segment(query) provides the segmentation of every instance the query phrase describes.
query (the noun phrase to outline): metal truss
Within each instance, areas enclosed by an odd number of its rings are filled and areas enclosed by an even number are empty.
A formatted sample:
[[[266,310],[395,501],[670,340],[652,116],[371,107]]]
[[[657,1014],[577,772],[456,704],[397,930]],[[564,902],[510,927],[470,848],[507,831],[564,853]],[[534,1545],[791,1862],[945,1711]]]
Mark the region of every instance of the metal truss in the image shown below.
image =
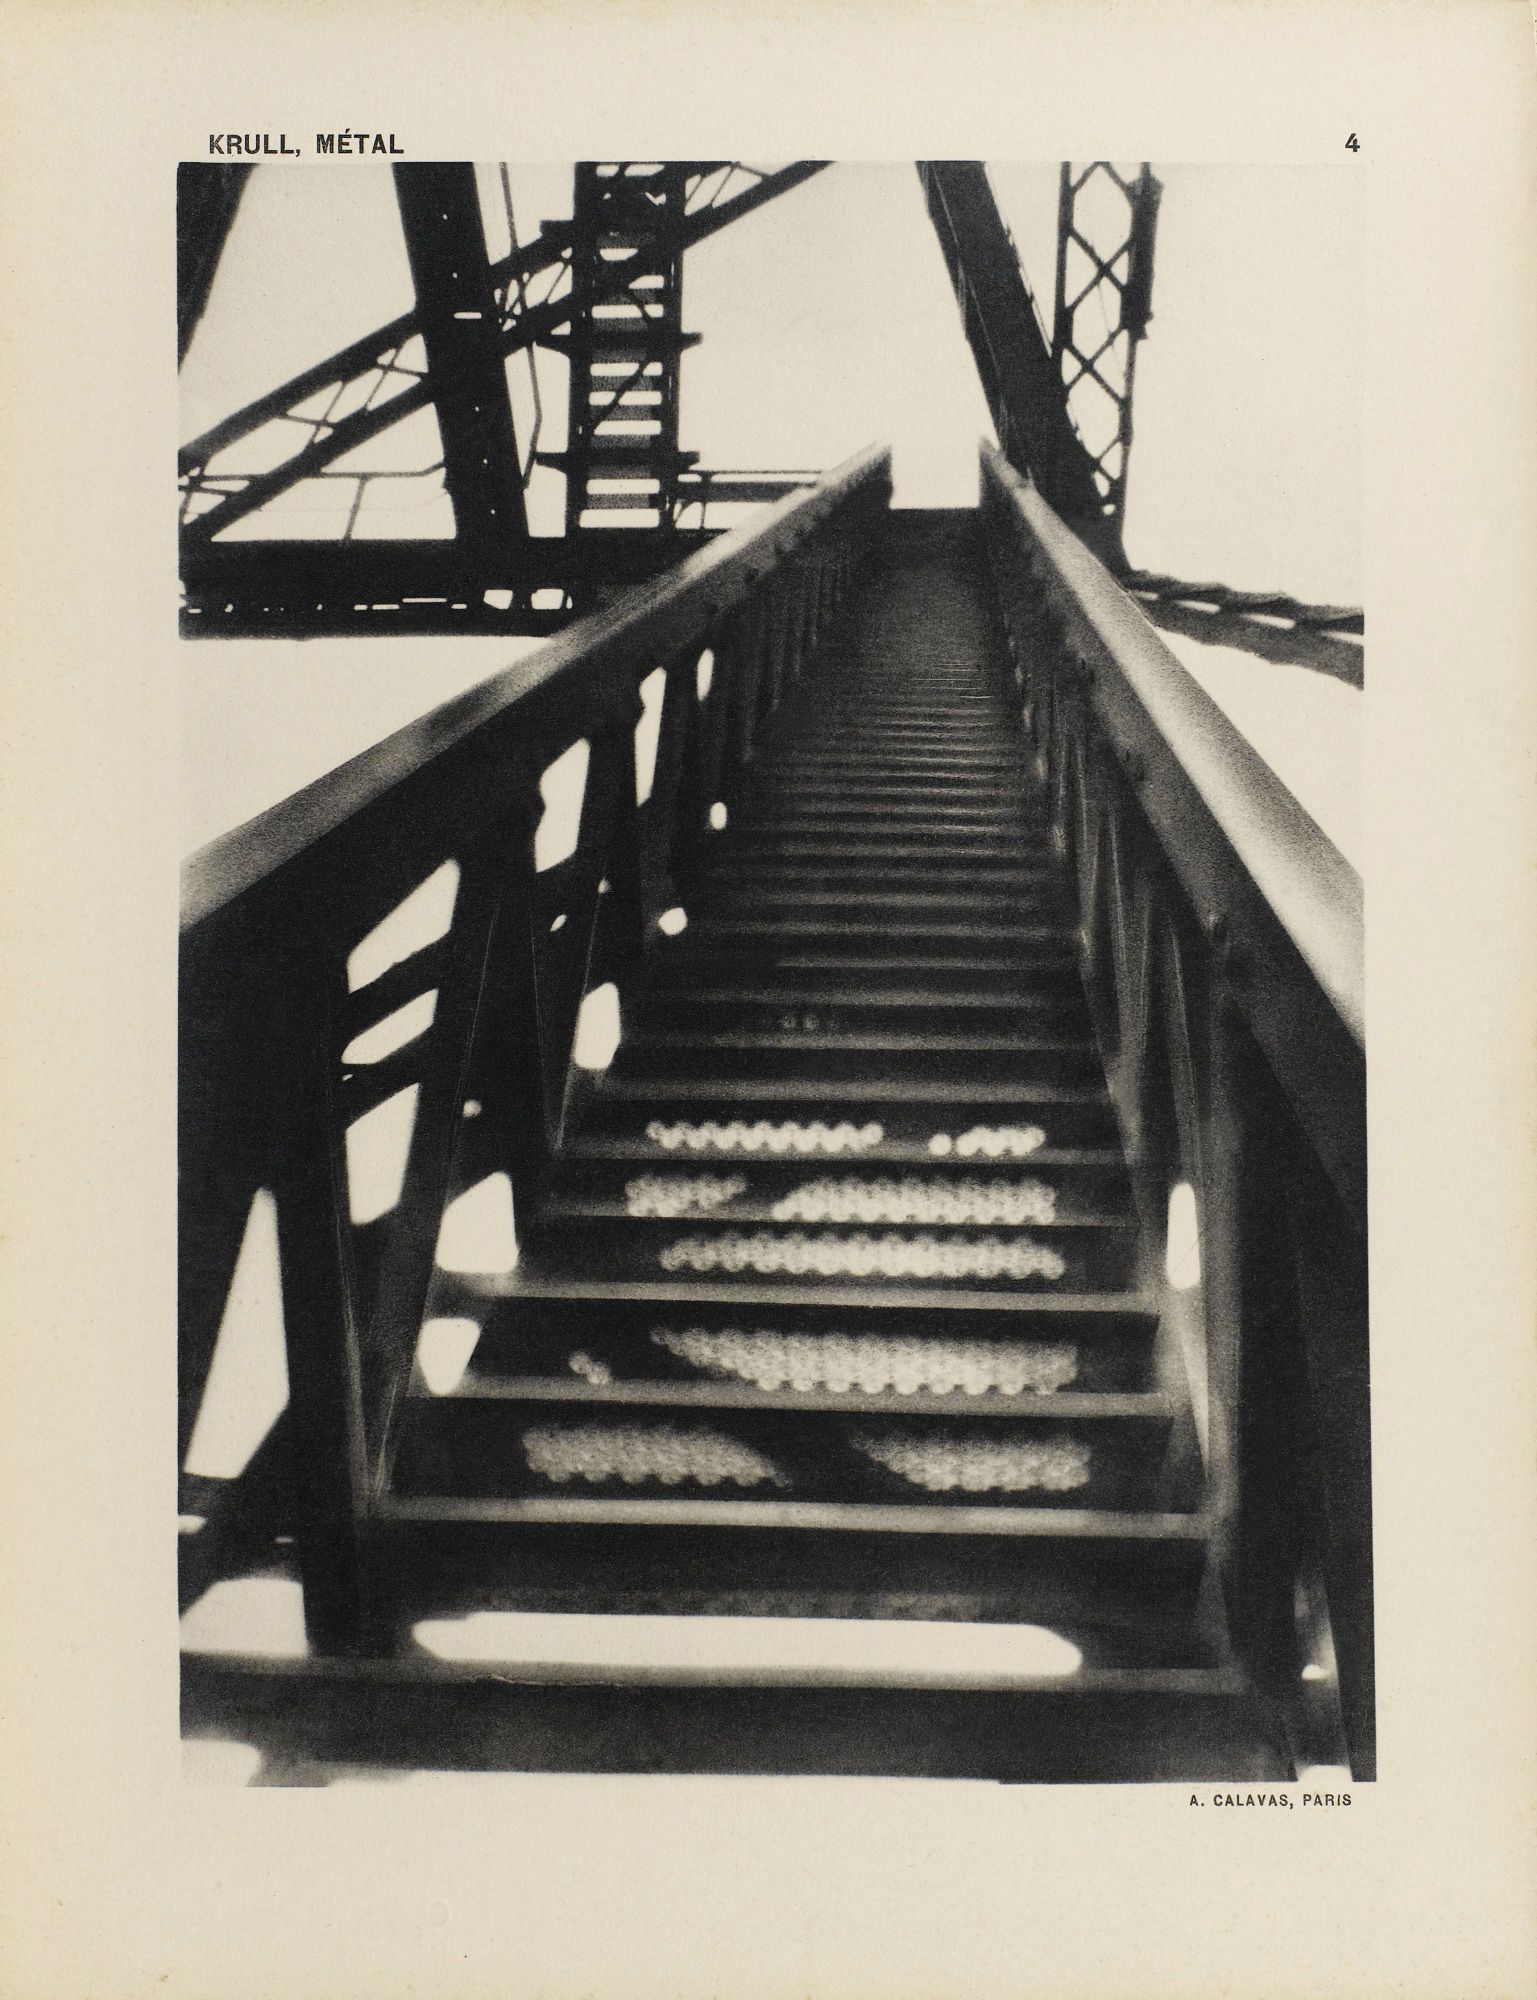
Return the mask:
[[[1137,350],[1150,324],[1157,214],[1163,188],[1146,163],[1134,174],[1105,161],[1061,167],[1052,359],[1075,431],[1092,459],[1094,484],[1119,535],[1123,528],[1128,463],[1133,433],[1133,398]],[[1359,687],[1364,683],[1363,615],[1359,609],[1308,605],[1281,593],[1243,592],[1218,584],[1196,584],[1122,566],[1119,579],[1157,625],[1207,643],[1238,647],[1274,662],[1307,666]]]
[[[1103,161],[1079,167],[1064,161],[1061,170],[1052,365],[1061,382],[1070,420],[1092,463],[1092,477],[1105,512],[1119,531],[1123,520],[1127,466],[1131,442],[1136,350],[1149,325],[1157,212],[1162,188],[1145,162],[1134,177]]]
[[[756,169],[733,161],[597,163],[579,168],[574,219],[545,229],[495,263],[488,260],[472,167],[410,164],[393,170],[417,299],[413,309],[228,416],[180,451],[182,570],[189,632],[377,630],[383,613],[395,629],[544,631],[565,620],[595,585],[651,574],[683,552],[676,536],[647,536],[647,548],[584,547],[622,467],[655,482],[656,508],[628,510],[632,524],[677,528],[685,510],[709,500],[758,497],[696,474],[676,445],[677,357],[689,340],[677,323],[682,252],[822,169],[824,161]],[[505,371],[507,358],[539,346],[572,358],[572,410],[566,451],[518,450]],[[454,509],[453,541],[355,538],[354,529],[373,480],[440,480]],[[333,541],[228,538],[229,529],[306,481],[350,481],[353,500],[343,532]],[[432,465],[386,471],[347,463],[349,455],[426,406],[435,408],[443,453]],[[529,536],[522,494],[535,464],[557,465],[573,494],[565,539]],[[651,344],[627,348],[630,382],[601,353],[624,346],[617,320],[663,321]],[[780,492],[803,483],[801,476],[745,475]]]

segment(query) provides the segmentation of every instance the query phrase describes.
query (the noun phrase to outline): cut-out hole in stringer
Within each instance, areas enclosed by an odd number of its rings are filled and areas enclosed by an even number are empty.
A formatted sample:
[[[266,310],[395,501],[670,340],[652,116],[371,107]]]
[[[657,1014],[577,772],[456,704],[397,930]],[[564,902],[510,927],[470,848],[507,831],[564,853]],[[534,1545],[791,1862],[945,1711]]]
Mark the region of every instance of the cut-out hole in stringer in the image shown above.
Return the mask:
[[[382,1061],[424,1033],[433,1024],[438,991],[434,989],[415,998],[351,1039],[342,1052],[341,1060],[344,1065],[371,1065]]]
[[[619,1045],[621,1027],[618,988],[611,980],[595,988],[585,996],[578,1017],[572,1059],[579,1068],[596,1071],[607,1070]]]
[[[711,805],[709,816],[709,823],[712,829],[716,831],[724,830],[728,822],[728,810],[724,802],[718,800]]]
[[[661,914],[658,920],[658,928],[664,935],[671,936],[679,935],[687,928],[688,922],[687,911],[681,906],[673,906]]]
[[[239,1476],[289,1400],[275,1200],[270,1192],[261,1189],[253,1196],[212,1353],[212,1359],[185,1460],[185,1471],[200,1477],[231,1478]]]
[[[638,691],[643,710],[634,731],[636,806],[646,805],[653,789],[663,704],[667,678],[666,670],[658,667],[641,682]]]
[[[505,1172],[496,1172],[483,1178],[454,1199],[444,1211],[436,1251],[436,1264],[445,1271],[504,1274],[516,1268],[519,1254],[511,1181]]]
[[[410,1084],[367,1112],[346,1129],[346,1148],[349,1212],[354,1224],[366,1224],[391,1211],[400,1201],[416,1115],[419,1086]]]
[[[534,853],[536,872],[545,872],[571,857],[578,845],[590,760],[590,744],[583,737],[554,759],[541,776],[539,788],[545,807],[535,834]]]
[[[1168,1208],[1167,1241],[1165,1267],[1169,1284],[1177,1291],[1191,1291],[1201,1284],[1201,1257],[1198,1213],[1194,1190],[1189,1182],[1181,1181],[1171,1189]]]
[[[457,861],[446,861],[411,892],[357,944],[347,959],[348,990],[356,991],[372,983],[395,964],[445,936],[451,926],[461,873]]]
[[[453,1394],[462,1381],[480,1336],[480,1326],[474,1319],[455,1317],[428,1318],[421,1329],[416,1354],[416,1366],[429,1393],[438,1396]]]
[[[702,703],[708,698],[713,684],[715,659],[714,651],[707,647],[700,655],[696,665],[696,699]]]

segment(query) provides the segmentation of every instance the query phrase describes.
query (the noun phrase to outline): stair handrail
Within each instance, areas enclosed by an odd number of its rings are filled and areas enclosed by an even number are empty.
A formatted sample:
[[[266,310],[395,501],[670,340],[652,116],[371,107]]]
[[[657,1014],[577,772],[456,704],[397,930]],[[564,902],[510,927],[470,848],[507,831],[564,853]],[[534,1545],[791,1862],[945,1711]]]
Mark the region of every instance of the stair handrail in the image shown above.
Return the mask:
[[[271,1197],[278,1241],[289,1404],[240,1478],[190,1483],[204,1527],[190,1541],[185,1589],[212,1580],[220,1548],[281,1526],[297,1539],[307,1625],[317,1645],[345,1650],[368,1642],[370,1529],[387,1486],[396,1418],[436,1286],[436,1253],[448,1205],[484,1178],[505,1174],[523,1214],[535,1206],[562,1130],[589,1082],[576,1050],[585,999],[625,983],[662,943],[774,711],[835,640],[853,572],[890,498],[890,452],[877,444],[569,627],[534,653],[423,716],[194,854],[184,866],[181,941],[181,1391],[184,1458],[258,1197]],[[408,1092],[412,1111],[399,1188],[383,1213],[359,1214],[349,1149],[352,1126]],[[451,862],[448,926],[354,982],[356,948]],[[581,741],[587,767],[569,846],[539,854],[545,775]],[[353,1049],[382,1027],[384,1053]],[[402,1023],[427,1001],[426,1025]]]
[[[1082,665],[1092,676],[1096,715],[1116,753],[1135,775],[1138,796],[1206,926],[1223,939],[1240,1004],[1296,1087],[1321,1149],[1335,1162],[1342,1188],[1359,1201],[1364,1187],[1363,1147],[1330,1140],[1330,1109],[1306,1083],[1297,1049],[1283,1046],[1275,1024],[1291,1012],[1280,988],[1294,983],[1294,967],[1278,961],[1269,927],[1254,920],[1264,911],[1291,944],[1357,1053],[1365,1047],[1364,898],[1362,877],[1158,633],[1110,571],[1063,522],[1040,492],[984,440],[982,454],[986,485],[1005,500]],[[1197,803],[1238,866],[1223,866],[1189,811]],[[1239,876],[1258,896],[1235,898],[1230,887]]]
[[[1143,1239],[1143,1276],[1195,1401],[1218,1564],[1238,1650],[1277,1709],[1299,1765],[1348,1761],[1359,1779],[1375,1774],[1366,1179],[1364,900],[1360,875],[1163,641],[1120,584],[1028,480],[983,442],[983,516],[1014,673],[1057,833],[1078,892],[1083,976],[1128,1154]],[[1174,1227],[1178,1202],[1196,1219],[1195,1251]]]

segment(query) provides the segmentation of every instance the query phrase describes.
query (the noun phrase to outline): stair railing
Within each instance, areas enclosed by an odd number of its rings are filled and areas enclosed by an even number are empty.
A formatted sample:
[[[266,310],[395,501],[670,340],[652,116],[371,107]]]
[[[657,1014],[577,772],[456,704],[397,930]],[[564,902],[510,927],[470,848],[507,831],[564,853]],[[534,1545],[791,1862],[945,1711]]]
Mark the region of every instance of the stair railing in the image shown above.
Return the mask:
[[[1366,1150],[1362,885],[1359,876],[1168,648],[1132,601],[1028,481],[985,444],[982,516],[1025,715],[1079,897],[1084,975],[1131,1164],[1147,1250],[1146,1281],[1162,1300],[1192,1383],[1230,1629],[1244,1661],[1274,1703],[1299,1765],[1348,1761],[1360,1779],[1375,1772],[1366,1248]],[[1195,1240],[1178,1225],[1194,1209]]]
[[[395,1408],[409,1378],[447,1207],[486,1178],[505,1175],[517,1215],[532,1206],[583,1077],[574,1052],[585,1000],[608,981],[621,988],[646,951],[685,918],[689,872],[730,807],[764,721],[833,637],[852,572],[890,498],[889,452],[872,447],[731,534],[573,625],[525,661],[450,701],[195,855],[185,868],[181,949],[181,1449],[184,1460],[256,1200],[274,1203],[289,1404],[240,1479],[184,1482],[185,1505],[206,1520],[191,1542],[194,1596],[231,1548],[266,1545],[282,1530],[297,1540],[308,1633],[317,1648],[348,1650],[374,1643],[369,1580],[370,1520],[388,1478]],[[356,1128],[390,1109],[407,1131],[393,1184],[360,1205]],[[564,842],[541,838],[560,802],[545,786],[559,760],[586,780]]]

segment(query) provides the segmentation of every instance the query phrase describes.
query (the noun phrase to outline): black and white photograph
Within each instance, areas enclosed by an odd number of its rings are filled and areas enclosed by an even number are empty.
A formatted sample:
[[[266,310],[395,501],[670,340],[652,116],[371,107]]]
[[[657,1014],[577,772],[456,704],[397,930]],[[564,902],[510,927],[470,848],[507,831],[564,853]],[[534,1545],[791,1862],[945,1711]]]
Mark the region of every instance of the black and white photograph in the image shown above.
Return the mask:
[[[10,308],[0,348],[0,1393],[0,1994],[44,2000],[1518,2000],[1537,1980],[1537,1116],[1537,603],[1537,50],[1529,0],[963,0],[502,0],[15,4],[0,42],[0,257]]]
[[[205,841],[186,869],[181,1018],[182,1691],[190,1776],[300,1786],[417,1770],[833,1773],[1077,1783],[1294,1780],[1329,1796],[1374,1779],[1360,756],[1360,174],[1130,163],[580,161],[563,167],[374,161],[396,135],[347,135],[366,162],[248,162],[287,135],[231,133],[177,181],[184,786]]]

